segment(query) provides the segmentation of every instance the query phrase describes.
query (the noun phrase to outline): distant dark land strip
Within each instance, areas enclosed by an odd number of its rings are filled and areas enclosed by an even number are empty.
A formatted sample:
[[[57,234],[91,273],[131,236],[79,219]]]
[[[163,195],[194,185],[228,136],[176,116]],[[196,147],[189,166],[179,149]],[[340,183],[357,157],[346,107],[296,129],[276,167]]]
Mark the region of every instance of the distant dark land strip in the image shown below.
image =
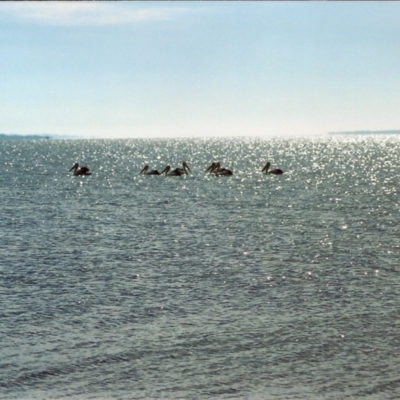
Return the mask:
[[[400,130],[381,130],[377,131],[369,130],[363,130],[359,131],[347,131],[333,132],[329,132],[330,135],[340,134],[341,135],[347,134],[360,135],[366,135],[385,134],[400,134]]]

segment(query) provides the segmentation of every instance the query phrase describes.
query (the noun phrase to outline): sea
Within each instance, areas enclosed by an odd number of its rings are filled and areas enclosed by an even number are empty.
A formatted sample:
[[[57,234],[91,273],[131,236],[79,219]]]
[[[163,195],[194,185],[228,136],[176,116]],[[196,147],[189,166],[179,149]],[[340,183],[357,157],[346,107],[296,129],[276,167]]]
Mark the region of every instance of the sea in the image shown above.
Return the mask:
[[[267,400],[400,399],[400,135],[328,135],[319,137],[267,138],[76,140],[30,140],[0,141],[0,399],[77,400],[179,399],[263,399]],[[176,169],[186,161],[192,172],[184,176],[147,176],[139,174],[144,165],[161,171],[167,164]],[[204,172],[213,161],[233,171],[233,176],[217,176]],[[75,162],[90,167],[91,176],[74,176],[69,170]],[[267,161],[285,172],[281,175],[267,175],[260,172]]]

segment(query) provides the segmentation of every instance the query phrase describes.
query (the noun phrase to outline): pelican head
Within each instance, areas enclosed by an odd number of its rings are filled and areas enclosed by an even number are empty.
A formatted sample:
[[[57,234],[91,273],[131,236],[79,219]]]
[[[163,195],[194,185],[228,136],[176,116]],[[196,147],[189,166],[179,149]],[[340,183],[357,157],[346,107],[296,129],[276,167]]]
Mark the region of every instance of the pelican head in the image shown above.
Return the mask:
[[[78,169],[79,165],[80,164],[76,163],[70,168],[69,172],[72,172],[70,171],[75,170],[76,171]]]
[[[221,170],[221,166],[220,162],[216,162],[213,168],[211,168],[210,173],[212,173],[216,174],[220,172]]]
[[[150,166],[146,165],[144,167],[140,172],[140,174],[146,173],[149,167]]]
[[[213,162],[206,170],[205,172],[209,172],[212,173],[215,169],[217,167],[217,163]]]
[[[191,171],[187,163],[184,161],[182,165],[183,165],[184,172],[186,169],[191,173]]]
[[[267,162],[263,168],[262,171],[262,172],[266,171],[264,172],[268,173],[268,170],[270,166],[270,162]]]
[[[160,174],[160,175],[164,174],[167,175],[171,168],[168,164],[164,169]]]

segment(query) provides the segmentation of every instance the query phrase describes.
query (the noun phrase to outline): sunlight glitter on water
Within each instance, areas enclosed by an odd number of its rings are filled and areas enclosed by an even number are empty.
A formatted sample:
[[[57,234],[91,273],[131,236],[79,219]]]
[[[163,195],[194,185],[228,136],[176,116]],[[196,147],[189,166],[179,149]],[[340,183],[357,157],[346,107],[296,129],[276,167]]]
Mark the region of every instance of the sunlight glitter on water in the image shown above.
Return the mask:
[[[398,328],[399,216],[400,140],[396,137],[338,137],[333,138],[278,140],[103,140],[0,143],[1,176],[0,267],[3,305],[0,344],[0,388],[4,399],[37,398],[109,399],[152,398],[234,398],[295,399],[359,398],[382,399],[398,397]],[[186,160],[193,173],[183,177],[139,176],[145,163],[160,170],[168,164],[177,168]],[[232,177],[216,177],[204,172],[214,160],[234,171]],[[90,166],[92,176],[73,177],[67,172],[74,162]],[[266,162],[285,171],[281,176],[264,175],[260,172]]]

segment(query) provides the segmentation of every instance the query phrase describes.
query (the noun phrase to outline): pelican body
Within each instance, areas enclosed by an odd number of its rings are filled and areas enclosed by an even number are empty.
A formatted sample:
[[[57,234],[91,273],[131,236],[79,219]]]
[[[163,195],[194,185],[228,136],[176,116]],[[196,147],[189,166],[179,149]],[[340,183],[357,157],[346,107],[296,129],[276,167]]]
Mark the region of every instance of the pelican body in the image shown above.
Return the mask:
[[[148,165],[145,165],[143,169],[141,170],[140,174],[149,175],[160,175],[160,172],[157,170],[152,170],[148,171],[149,167]]]
[[[233,174],[234,173],[230,170],[225,168],[221,168],[220,164],[218,161],[217,163],[213,162],[207,169],[205,172],[210,172],[208,173],[213,174],[216,176],[232,176]]]
[[[267,162],[265,166],[263,167],[262,172],[265,172],[265,174],[269,174],[278,175],[283,174],[283,172],[280,168],[269,170],[270,164],[270,162]]]
[[[92,174],[89,172],[89,168],[85,166],[80,168],[78,163],[75,163],[71,168],[69,171],[69,172],[74,171],[73,174],[75,176],[87,176]]]
[[[160,175],[165,174],[165,176],[178,176],[187,175],[189,170],[190,173],[191,171],[189,167],[186,162],[183,162],[182,164],[183,168],[176,168],[173,170],[171,170],[171,168],[168,164],[164,169],[160,174]]]

